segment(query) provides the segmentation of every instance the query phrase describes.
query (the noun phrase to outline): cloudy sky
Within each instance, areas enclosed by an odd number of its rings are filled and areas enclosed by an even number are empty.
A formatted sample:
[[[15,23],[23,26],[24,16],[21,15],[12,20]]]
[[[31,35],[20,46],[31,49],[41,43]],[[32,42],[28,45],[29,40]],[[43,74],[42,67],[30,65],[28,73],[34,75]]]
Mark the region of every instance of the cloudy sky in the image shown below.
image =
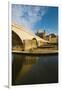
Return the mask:
[[[58,8],[56,7],[40,6],[36,6],[28,5],[12,4],[12,22],[14,22],[20,25],[23,25],[34,32],[37,32],[40,28],[41,32],[44,28],[45,29],[47,33],[53,33],[57,34],[58,32]]]

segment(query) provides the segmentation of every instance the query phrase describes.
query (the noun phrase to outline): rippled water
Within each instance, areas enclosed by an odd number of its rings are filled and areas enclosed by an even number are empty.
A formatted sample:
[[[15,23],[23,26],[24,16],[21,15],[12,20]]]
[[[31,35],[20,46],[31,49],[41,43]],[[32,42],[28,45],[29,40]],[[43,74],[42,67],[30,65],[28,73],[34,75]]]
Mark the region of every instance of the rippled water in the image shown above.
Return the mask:
[[[40,56],[26,55],[16,54],[12,54],[12,85],[20,85],[24,84],[22,85],[29,84],[35,84],[50,83],[57,83],[58,81],[58,55],[46,55]]]

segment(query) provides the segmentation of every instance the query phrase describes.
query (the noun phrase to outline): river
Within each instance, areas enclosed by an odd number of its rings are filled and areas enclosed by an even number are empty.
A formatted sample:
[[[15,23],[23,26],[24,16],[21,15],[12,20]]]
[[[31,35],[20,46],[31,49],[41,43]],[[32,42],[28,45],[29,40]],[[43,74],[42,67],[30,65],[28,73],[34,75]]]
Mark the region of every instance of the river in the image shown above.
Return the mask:
[[[58,81],[58,55],[57,54],[53,55],[38,55],[40,56],[30,55],[16,54],[12,54],[12,85],[20,85],[33,84],[37,84],[52,83],[57,83]]]

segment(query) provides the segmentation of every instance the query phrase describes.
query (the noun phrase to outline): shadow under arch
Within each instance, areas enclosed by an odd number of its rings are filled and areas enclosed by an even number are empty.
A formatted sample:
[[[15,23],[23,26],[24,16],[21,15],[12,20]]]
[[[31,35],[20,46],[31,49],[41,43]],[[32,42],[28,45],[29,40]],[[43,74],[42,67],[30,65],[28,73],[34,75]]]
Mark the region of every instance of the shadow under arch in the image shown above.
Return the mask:
[[[33,38],[32,41],[32,46],[33,48],[37,48],[38,43],[36,38]]]
[[[12,50],[23,50],[24,49],[24,45],[23,44],[22,39],[20,39],[20,38],[13,30],[12,32]]]

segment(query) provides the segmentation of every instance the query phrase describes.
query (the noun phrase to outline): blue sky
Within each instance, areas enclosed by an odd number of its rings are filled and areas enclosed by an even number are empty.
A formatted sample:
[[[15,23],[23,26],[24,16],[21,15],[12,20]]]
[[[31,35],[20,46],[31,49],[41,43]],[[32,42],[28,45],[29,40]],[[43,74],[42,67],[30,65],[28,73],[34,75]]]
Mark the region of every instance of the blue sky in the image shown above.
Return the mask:
[[[47,33],[53,33],[58,34],[58,8],[56,7],[52,7],[48,6],[50,7],[46,6],[37,6],[33,5],[35,6],[31,5],[30,6],[28,5],[24,5],[16,4],[12,4],[12,22],[14,22],[20,25],[23,25],[34,32],[36,32],[40,29],[41,32],[44,28],[45,29]]]

